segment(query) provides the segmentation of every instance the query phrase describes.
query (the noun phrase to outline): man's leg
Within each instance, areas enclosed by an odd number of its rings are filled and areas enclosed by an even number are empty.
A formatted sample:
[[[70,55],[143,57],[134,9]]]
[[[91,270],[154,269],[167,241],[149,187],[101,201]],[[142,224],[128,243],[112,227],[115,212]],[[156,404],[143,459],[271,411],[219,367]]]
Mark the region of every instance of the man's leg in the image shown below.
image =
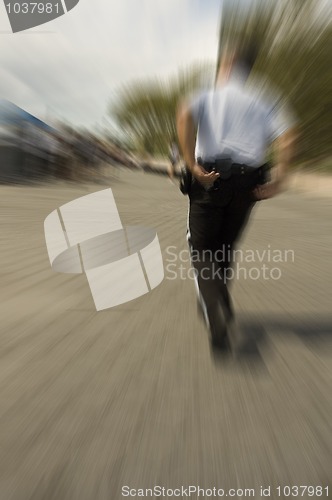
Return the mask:
[[[227,337],[227,323],[231,314],[230,307],[230,301],[223,271],[223,267],[219,263],[223,258],[218,250],[218,236],[224,220],[224,208],[207,206],[202,205],[198,203],[192,203],[190,208],[189,217],[188,241],[191,254],[192,265],[195,270],[196,278],[196,285],[199,297],[206,321],[209,327],[213,344],[223,345]]]
[[[229,274],[230,268],[233,264],[233,249],[247,222],[254,203],[251,192],[255,184],[255,178],[244,178],[240,176],[223,182],[219,190],[212,193],[211,202],[206,201],[207,196],[202,188],[198,185],[192,190],[189,215],[188,240],[192,256],[192,263],[197,276],[196,283],[203,310],[213,338],[219,340],[227,335],[227,325],[233,318],[233,310],[228,287],[230,283]]]
[[[224,222],[219,236],[221,241],[223,241],[231,251],[227,253],[227,257],[230,257],[225,264],[233,265],[233,250],[237,242],[241,236],[247,224],[253,207],[254,207],[255,203],[252,199],[251,191],[245,190],[238,190],[235,185],[232,199],[229,204],[225,208]]]
[[[238,241],[242,234],[248,222],[252,209],[255,205],[251,193],[251,189],[238,189],[235,184],[234,191],[234,195],[230,204],[225,209],[224,224],[219,238],[224,241],[228,251],[226,254],[227,258],[225,262],[225,267],[226,285],[229,290],[234,274],[232,270],[235,263],[234,254],[234,250]],[[244,334],[235,320],[235,316],[233,315],[229,318],[228,331],[232,350],[238,352],[243,351],[247,351],[252,348],[250,341]]]

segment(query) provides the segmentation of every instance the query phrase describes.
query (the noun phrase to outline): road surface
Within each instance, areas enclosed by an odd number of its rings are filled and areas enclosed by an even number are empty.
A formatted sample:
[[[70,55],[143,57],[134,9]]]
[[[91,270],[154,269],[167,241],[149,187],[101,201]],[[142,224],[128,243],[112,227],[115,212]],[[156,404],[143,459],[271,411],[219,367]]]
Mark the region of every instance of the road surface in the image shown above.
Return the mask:
[[[192,485],[206,490],[204,494],[192,493],[190,498],[208,498],[211,488],[224,489],[226,496],[245,497],[244,489],[254,489],[254,498],[261,498],[260,487],[271,487],[270,498],[281,498],[276,488],[295,485],[328,486],[331,475],[331,351],[331,298],[332,198],[321,198],[289,192],[258,205],[241,242],[246,261],[241,265],[251,272],[251,280],[242,268],[240,279],[235,280],[233,294],[239,320],[248,333],[256,336],[259,355],[217,363],[211,356],[207,332],[197,313],[195,290],[186,255],[185,229],[187,216],[187,200],[166,177],[122,170],[120,177],[105,184],[50,184],[39,186],[1,186],[1,264],[0,465],[1,471],[0,500],[119,500],[131,487],[131,498],[141,490],[158,486],[174,490]],[[50,269],[43,231],[43,221],[49,213],[68,201],[111,186],[123,224],[139,224],[154,227],[158,234],[165,263],[165,279],[158,287],[145,296],[112,309],[96,312],[85,275],[57,274]],[[183,256],[170,269],[171,252]],[[262,264],[275,271],[262,278]],[[278,251],[279,261],[272,260],[267,251]],[[178,498],[187,498],[185,489]],[[256,261],[249,261],[253,250]]]

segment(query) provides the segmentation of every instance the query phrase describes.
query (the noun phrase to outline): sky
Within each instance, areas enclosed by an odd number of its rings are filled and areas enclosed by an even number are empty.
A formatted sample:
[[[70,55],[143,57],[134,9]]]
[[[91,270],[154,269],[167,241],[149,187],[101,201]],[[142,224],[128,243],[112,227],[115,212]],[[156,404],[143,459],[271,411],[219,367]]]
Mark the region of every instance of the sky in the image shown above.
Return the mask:
[[[12,34],[3,3],[0,0],[0,98],[7,99],[43,120],[51,122],[60,118],[75,126],[96,127],[105,122],[109,101],[115,98],[117,90],[124,84],[139,79],[159,77],[164,78],[175,75],[179,69],[187,67],[196,61],[216,61],[218,48],[218,35],[220,19],[221,0],[80,0],[79,4],[68,13],[44,25],[19,33]]]

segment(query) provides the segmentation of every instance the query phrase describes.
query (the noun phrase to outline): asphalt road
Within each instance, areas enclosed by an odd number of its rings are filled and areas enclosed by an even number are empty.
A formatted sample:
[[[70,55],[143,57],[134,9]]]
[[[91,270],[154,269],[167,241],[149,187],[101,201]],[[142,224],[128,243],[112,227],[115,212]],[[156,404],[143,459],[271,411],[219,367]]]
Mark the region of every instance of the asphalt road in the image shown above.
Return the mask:
[[[0,186],[1,317],[0,412],[0,500],[119,500],[127,486],[135,490],[157,486],[173,489],[194,485],[208,491],[190,494],[192,499],[209,497],[209,488],[224,488],[225,495],[241,498],[250,495],[228,489],[255,489],[250,498],[261,498],[260,488],[271,486],[270,498],[280,498],[277,486],[328,486],[332,471],[331,406],[331,347],[332,329],[331,296],[332,198],[318,198],[290,192],[256,206],[240,246],[247,261],[241,263],[240,279],[235,279],[233,294],[239,322],[256,339],[259,355],[216,363],[210,352],[207,332],[197,313],[195,287],[186,257],[185,229],[187,214],[187,200],[165,176],[122,171],[118,179],[110,179],[109,184],[52,184],[40,186]],[[123,224],[139,224],[154,227],[159,237],[165,264],[165,280],[147,295],[112,309],[96,312],[85,275],[61,275],[50,270],[42,224],[49,213],[68,201],[108,187],[112,187]],[[311,491],[300,490],[299,495],[306,499]],[[152,497],[149,492],[142,498],[157,498],[157,489]],[[178,498],[189,498],[185,488]],[[179,257],[174,265],[174,251]]]

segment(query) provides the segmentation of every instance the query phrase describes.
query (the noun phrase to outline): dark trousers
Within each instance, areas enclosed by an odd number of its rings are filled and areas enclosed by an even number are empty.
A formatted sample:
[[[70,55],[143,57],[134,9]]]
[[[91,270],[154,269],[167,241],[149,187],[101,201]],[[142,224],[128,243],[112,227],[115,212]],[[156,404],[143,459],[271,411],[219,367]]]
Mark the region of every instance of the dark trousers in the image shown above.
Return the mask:
[[[230,281],[229,276],[233,262],[232,255],[237,241],[247,222],[255,202],[252,191],[257,184],[262,183],[260,171],[256,170],[244,175],[238,174],[220,182],[220,187],[217,191],[208,192],[194,179],[189,197],[190,201],[188,228],[188,242],[191,253],[192,265],[195,270],[196,280],[201,305],[212,336],[212,340],[220,339],[227,334],[227,325],[234,315],[229,290]]]

